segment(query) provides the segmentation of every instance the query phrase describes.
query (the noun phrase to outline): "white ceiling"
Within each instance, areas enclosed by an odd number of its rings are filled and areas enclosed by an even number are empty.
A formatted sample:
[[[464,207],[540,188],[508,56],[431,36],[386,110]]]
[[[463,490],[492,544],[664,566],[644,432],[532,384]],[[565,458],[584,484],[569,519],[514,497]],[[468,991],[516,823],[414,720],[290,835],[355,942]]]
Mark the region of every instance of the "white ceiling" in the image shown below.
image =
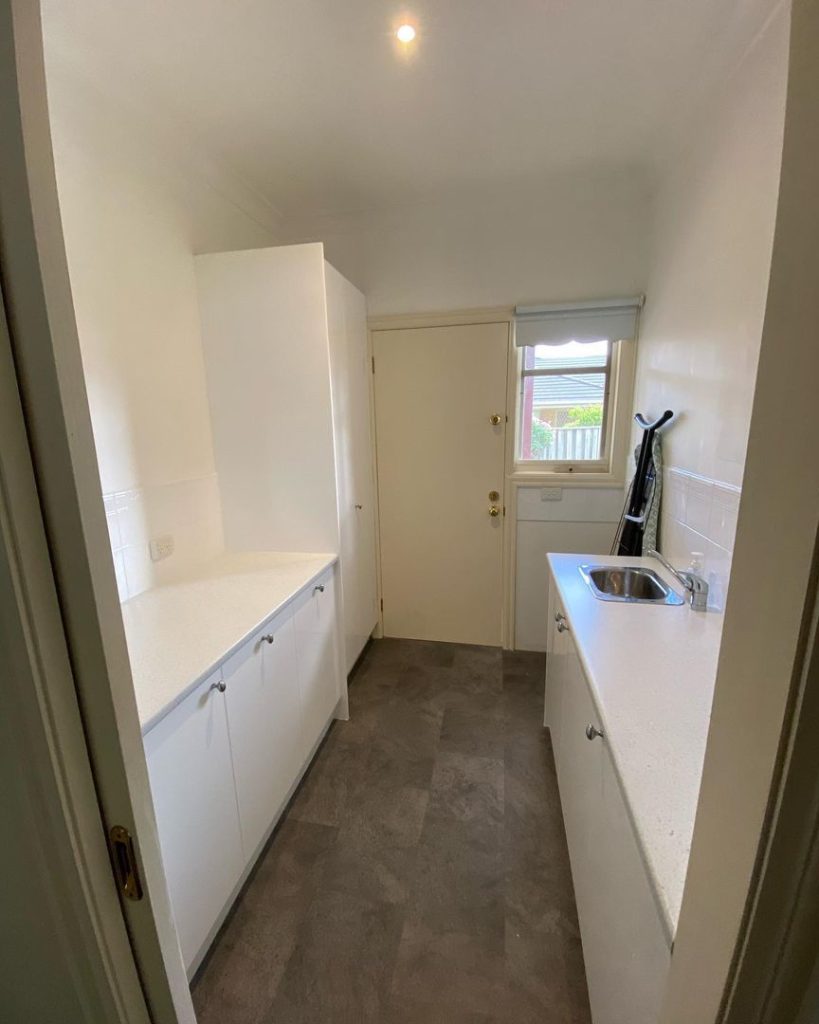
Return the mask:
[[[557,172],[652,165],[667,152],[673,136],[709,90],[737,61],[775,3],[769,0],[415,0],[408,6],[383,0],[45,0],[44,23],[48,45],[73,59],[105,87],[125,89],[234,169],[285,216],[347,212],[404,203],[467,188],[507,188]],[[409,59],[400,55],[391,32],[405,13],[420,29]]]

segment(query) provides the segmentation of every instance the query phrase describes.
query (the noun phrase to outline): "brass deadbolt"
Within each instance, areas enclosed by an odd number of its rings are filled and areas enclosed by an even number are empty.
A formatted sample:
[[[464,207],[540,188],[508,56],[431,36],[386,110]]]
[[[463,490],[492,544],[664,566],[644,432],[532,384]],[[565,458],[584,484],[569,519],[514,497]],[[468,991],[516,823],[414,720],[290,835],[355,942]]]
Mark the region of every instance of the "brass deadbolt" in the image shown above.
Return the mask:
[[[502,421],[503,417],[499,414],[492,414],[489,418],[489,422],[494,426],[500,425]]]

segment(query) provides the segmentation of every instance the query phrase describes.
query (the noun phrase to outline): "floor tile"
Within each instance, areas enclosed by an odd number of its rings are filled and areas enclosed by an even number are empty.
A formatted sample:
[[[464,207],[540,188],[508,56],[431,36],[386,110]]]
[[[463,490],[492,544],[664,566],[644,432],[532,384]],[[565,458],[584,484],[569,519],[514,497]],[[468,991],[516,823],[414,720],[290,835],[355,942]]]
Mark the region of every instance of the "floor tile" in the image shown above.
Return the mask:
[[[461,1012],[494,1014],[507,1004],[505,953],[482,936],[458,931],[449,931],[431,927],[417,920],[408,920],[402,933],[392,987],[392,1000],[403,999],[411,1001],[427,1001],[432,993],[439,1008],[455,1008]]]
[[[457,932],[481,937],[487,948],[499,953],[503,951],[506,905],[505,898],[504,834],[501,827],[480,821],[467,821],[428,818],[420,840],[414,882],[407,912],[410,919],[440,933]]]
[[[475,820],[498,825],[503,817],[504,782],[503,761],[498,758],[475,757],[467,755],[441,751],[436,759],[431,786],[431,793],[428,813],[435,817],[454,818],[461,821]]]
[[[332,891],[323,891],[312,903],[280,982],[269,1015],[270,1024],[317,1024],[323,1022],[338,1024],[380,1024],[386,1012],[396,952],[401,932],[402,916],[397,907]]]
[[[494,693],[476,694],[470,701],[448,706],[443,714],[440,733],[439,750],[475,756],[499,759],[503,757],[506,735],[502,695]]]
[[[257,1024],[264,1019],[287,963],[295,947],[298,932],[323,876],[327,861],[336,841],[336,829],[289,819],[279,828],[235,906],[192,988],[199,1024]]]
[[[391,903],[404,903],[408,898],[416,867],[418,845],[428,800],[428,790],[409,787],[385,787],[377,782],[363,794],[356,806],[349,808],[323,876],[325,885],[330,888]]]

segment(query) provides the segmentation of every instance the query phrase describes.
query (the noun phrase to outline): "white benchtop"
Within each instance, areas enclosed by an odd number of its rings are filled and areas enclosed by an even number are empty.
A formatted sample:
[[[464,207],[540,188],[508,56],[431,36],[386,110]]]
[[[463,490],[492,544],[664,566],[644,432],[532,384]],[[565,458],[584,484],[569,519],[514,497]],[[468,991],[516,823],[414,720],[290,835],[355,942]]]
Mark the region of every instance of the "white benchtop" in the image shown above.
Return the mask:
[[[336,554],[265,553],[225,553],[177,581],[139,594],[121,605],[140,721],[143,735],[269,619],[338,559]]]
[[[603,601],[595,598],[578,570],[580,565],[632,565],[652,568],[679,593],[681,588],[655,559],[573,554],[548,554],[548,559],[600,719],[669,937],[676,932],[688,862],[707,737],[722,628],[722,616],[714,612],[695,612],[686,604],[680,607]]]

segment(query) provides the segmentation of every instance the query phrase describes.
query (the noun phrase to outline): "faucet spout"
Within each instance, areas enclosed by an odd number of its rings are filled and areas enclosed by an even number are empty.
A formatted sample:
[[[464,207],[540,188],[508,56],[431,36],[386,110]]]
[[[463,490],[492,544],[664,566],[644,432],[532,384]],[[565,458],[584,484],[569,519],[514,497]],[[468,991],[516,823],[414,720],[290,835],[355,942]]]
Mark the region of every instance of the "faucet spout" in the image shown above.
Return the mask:
[[[697,611],[707,611],[709,587],[708,582],[696,574],[686,571],[679,571],[673,566],[656,550],[651,549],[646,552],[646,557],[653,557],[661,563],[687,591],[691,608]]]

